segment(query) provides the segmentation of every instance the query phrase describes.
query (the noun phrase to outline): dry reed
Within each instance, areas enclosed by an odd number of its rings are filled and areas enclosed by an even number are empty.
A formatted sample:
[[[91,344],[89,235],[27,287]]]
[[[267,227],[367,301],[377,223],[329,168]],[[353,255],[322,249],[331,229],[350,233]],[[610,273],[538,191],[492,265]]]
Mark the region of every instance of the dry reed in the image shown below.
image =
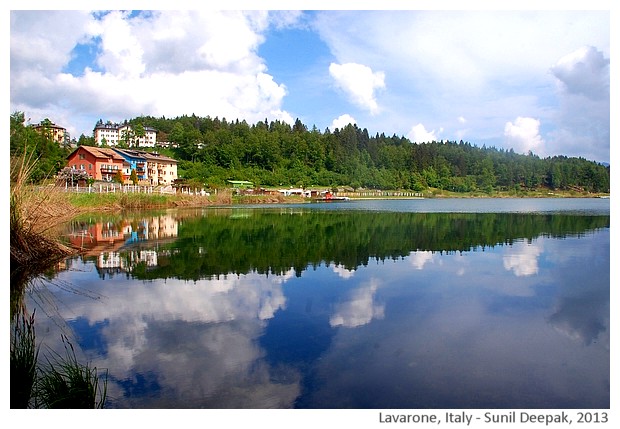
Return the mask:
[[[27,154],[11,159],[10,220],[10,245],[11,287],[32,275],[42,272],[63,258],[75,251],[59,241],[55,231],[59,225],[69,220],[77,214],[77,210],[68,203],[66,196],[62,191],[52,186],[38,187],[30,183],[30,176],[37,161],[32,154]]]

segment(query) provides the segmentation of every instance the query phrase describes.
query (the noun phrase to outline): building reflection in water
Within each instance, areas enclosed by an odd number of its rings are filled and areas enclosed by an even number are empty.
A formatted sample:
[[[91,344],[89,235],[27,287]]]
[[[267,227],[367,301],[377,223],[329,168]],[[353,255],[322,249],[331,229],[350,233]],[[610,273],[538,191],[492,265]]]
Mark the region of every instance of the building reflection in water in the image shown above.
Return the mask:
[[[84,259],[95,259],[96,267],[101,276],[117,274],[123,272],[130,272],[138,264],[144,264],[148,267],[157,266],[158,260],[157,244],[167,239],[176,238],[178,234],[178,219],[171,215],[161,215],[141,218],[137,220],[124,219],[118,222],[104,221],[93,223],[84,223],[78,222],[72,225],[68,235],[71,245],[82,250],[81,254]],[[148,248],[140,248],[140,244],[146,244],[148,241]]]

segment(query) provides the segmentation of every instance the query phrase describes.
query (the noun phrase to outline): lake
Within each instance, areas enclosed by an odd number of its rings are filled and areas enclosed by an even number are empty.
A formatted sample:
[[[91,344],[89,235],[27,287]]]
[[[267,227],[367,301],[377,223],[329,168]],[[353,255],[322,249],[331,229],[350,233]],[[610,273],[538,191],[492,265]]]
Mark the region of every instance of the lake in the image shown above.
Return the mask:
[[[317,409],[610,408],[610,207],[608,199],[414,199],[188,209],[83,217],[67,225],[66,238],[85,249],[83,256],[68,259],[57,272],[35,282],[26,296],[29,311],[36,309],[36,333],[42,352],[62,349],[61,335],[66,335],[76,347],[78,358],[108,372],[107,408],[302,408]]]

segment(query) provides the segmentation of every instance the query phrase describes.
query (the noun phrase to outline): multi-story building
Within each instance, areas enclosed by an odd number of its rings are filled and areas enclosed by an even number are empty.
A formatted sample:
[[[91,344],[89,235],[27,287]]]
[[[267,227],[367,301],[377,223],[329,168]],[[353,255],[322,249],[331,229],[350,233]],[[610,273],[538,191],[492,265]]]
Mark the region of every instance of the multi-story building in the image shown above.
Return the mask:
[[[175,159],[164,156],[154,152],[152,153],[144,152],[147,162],[147,177],[151,184],[156,185],[172,185],[177,178],[177,162]]]
[[[74,169],[86,171],[90,177],[96,180],[112,181],[120,170],[124,183],[129,182],[131,177],[131,171],[135,170],[139,181],[144,184],[165,186],[172,185],[177,178],[177,160],[154,152],[147,152],[135,149],[104,148],[85,146],[80,146],[67,157],[67,166]]]
[[[108,181],[112,181],[120,169],[121,172],[127,168],[125,159],[118,153],[112,149],[86,146],[80,146],[67,157],[67,166],[77,170],[82,170],[87,172],[90,177],[96,180]]]
[[[70,137],[66,129],[49,121],[49,119],[45,119],[38,124],[31,125],[37,132],[47,135],[51,139],[56,142],[60,144],[64,144],[68,142]]]
[[[100,119],[94,128],[93,133],[95,143],[100,146],[106,145],[112,147],[123,144],[129,147],[155,147],[156,143],[156,137],[157,131],[151,127],[143,127],[144,135],[138,136],[132,126],[126,122],[122,124],[113,123],[109,121],[105,123]]]
[[[124,158],[126,162],[125,168],[123,171],[123,176],[130,179],[132,170],[135,170],[137,178],[140,183],[144,183],[146,180],[151,185],[151,181],[147,173],[147,159],[145,155],[145,152],[133,149],[126,149],[114,148],[114,150]]]
[[[151,185],[172,185],[177,178],[177,160],[160,154],[156,152],[150,152],[134,149],[126,149],[114,148],[114,150],[124,158],[126,162],[126,169],[123,173],[127,180],[130,178],[131,170],[135,168],[138,180],[142,182],[147,181]]]

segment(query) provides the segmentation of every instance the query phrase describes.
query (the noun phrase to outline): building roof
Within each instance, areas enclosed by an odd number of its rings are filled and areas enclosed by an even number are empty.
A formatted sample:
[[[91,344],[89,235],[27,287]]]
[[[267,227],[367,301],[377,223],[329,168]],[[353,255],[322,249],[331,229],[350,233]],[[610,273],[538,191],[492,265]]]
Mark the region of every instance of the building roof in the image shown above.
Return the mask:
[[[94,130],[100,129],[104,129],[115,130],[117,131],[123,128],[134,128],[134,126],[128,123],[121,123],[123,124],[109,122],[103,123],[103,121],[98,121],[95,126]],[[148,132],[157,132],[157,129],[149,126],[143,126],[144,130]]]
[[[89,146],[82,145],[72,152],[67,158],[71,158],[76,152],[82,149],[97,158],[106,159],[112,158],[119,161],[124,161],[123,157],[112,149],[108,148],[104,148]]]
[[[95,129],[111,129],[116,130],[122,125],[120,125],[116,123],[106,122],[108,123],[98,122],[94,128]]]
[[[34,124],[31,126],[36,129],[43,128],[48,128],[55,129],[66,130],[65,128],[56,124],[49,122],[51,123],[46,123],[40,122],[42,123]]]
[[[146,160],[147,157],[144,155],[144,151],[135,150],[129,149],[114,148],[114,150],[124,157],[129,157],[127,158]]]
[[[150,152],[134,149],[124,149],[114,148],[113,150],[124,156],[135,159],[143,159],[153,161],[161,161],[166,162],[177,163],[177,160],[160,154],[155,152]]]
[[[148,160],[155,161],[161,161],[166,162],[177,163],[177,160],[174,159],[154,152],[143,152],[143,153]]]
[[[229,180],[227,181],[233,185],[233,187],[251,187],[253,186],[253,182],[242,180]]]

